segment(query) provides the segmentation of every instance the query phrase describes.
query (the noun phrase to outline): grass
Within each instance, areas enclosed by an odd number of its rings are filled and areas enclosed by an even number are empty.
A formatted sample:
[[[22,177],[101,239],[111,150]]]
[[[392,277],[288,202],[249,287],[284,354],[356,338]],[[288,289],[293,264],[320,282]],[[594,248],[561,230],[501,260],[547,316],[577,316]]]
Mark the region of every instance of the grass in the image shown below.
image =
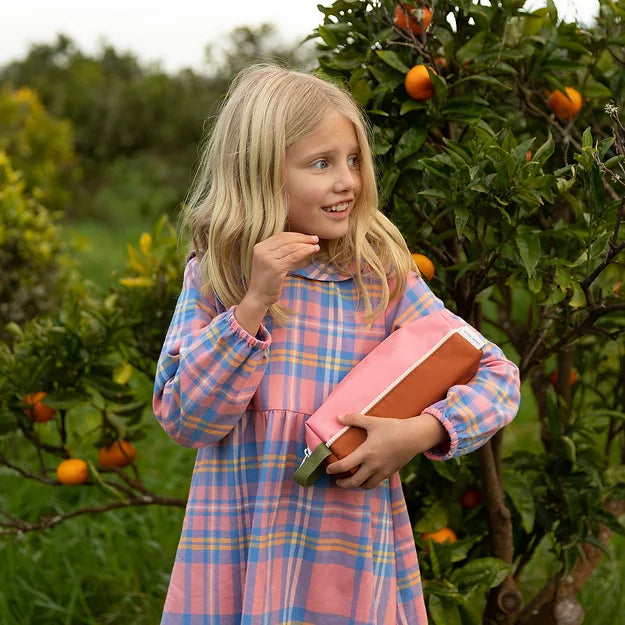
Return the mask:
[[[72,222],[65,225],[65,229],[69,237],[76,240],[77,250],[74,256],[79,271],[82,276],[104,287],[109,283],[113,272],[124,267],[127,259],[127,251],[126,244],[130,243],[136,246],[142,232],[151,230],[153,224],[148,222],[134,221],[122,227],[115,227],[93,219],[88,221]]]
[[[10,625],[152,625],[158,624],[183,520],[183,508],[149,506],[119,510],[97,515],[85,515],[69,520],[46,532],[30,532],[21,537],[0,542],[0,619],[0,623]],[[150,426],[147,438],[138,443],[138,466],[145,483],[160,493],[184,497],[188,490],[195,452],[172,443],[154,421]],[[0,496],[0,506],[34,520],[43,514],[57,514],[69,509],[102,503],[102,494],[93,487],[67,486],[52,488],[7,473],[2,475],[3,490]]]

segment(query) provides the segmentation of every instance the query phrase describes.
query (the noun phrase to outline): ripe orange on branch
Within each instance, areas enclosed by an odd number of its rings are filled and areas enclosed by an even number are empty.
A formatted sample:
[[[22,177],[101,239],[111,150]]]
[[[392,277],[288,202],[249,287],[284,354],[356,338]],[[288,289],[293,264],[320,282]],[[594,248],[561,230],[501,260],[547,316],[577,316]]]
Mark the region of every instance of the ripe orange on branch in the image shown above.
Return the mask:
[[[412,257],[416,264],[420,272],[428,281],[432,279],[435,274],[435,267],[433,262],[426,256],[422,254],[418,253],[413,253]]]
[[[122,468],[135,461],[137,452],[135,447],[130,441],[120,440],[107,447],[103,447],[99,449],[98,460],[100,467],[105,468],[117,467]]]
[[[572,87],[565,87],[566,94],[559,90],[552,92],[547,101],[548,107],[554,112],[557,117],[563,121],[568,121],[577,115],[581,111],[582,105],[582,98],[580,93]]]
[[[551,374],[550,379],[552,385],[554,389],[556,389],[559,375],[559,370],[555,369]],[[569,373],[569,385],[572,386],[577,380],[577,375],[575,370],[571,369]]]
[[[481,502],[483,498],[481,492],[475,488],[471,488],[462,495],[460,502],[463,509],[471,509],[477,506]]]
[[[434,87],[426,65],[420,64],[411,68],[406,75],[404,83],[406,91],[410,97],[418,101],[425,101],[431,98],[434,94]],[[435,70],[429,68],[432,73],[436,74]]]
[[[47,393],[43,391],[25,395],[24,400],[29,407],[23,410],[32,421],[39,423],[51,420],[56,412],[57,411],[41,402],[47,396]]]
[[[57,467],[56,472],[57,478],[61,483],[69,485],[83,484],[88,478],[88,466],[85,460],[75,458],[71,458],[62,461]]]
[[[412,6],[407,3],[399,3],[395,8],[393,21],[397,26],[407,30],[411,30],[414,34],[419,35],[424,31],[427,31],[432,18],[432,12],[427,6],[419,7]]]
[[[457,537],[455,533],[451,528],[447,527],[443,527],[443,528],[433,532],[427,532],[420,535],[426,541],[430,539],[435,542],[440,543],[448,542],[453,543],[457,541]]]

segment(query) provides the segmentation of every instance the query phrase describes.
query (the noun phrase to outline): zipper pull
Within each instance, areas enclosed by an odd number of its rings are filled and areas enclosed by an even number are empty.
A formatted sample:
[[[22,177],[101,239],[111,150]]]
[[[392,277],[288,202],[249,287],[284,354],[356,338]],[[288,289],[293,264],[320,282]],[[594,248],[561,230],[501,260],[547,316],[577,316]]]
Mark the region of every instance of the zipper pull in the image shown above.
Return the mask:
[[[307,459],[311,454],[311,453],[310,449],[306,446],[304,450],[304,457],[300,464],[300,468],[302,466]]]

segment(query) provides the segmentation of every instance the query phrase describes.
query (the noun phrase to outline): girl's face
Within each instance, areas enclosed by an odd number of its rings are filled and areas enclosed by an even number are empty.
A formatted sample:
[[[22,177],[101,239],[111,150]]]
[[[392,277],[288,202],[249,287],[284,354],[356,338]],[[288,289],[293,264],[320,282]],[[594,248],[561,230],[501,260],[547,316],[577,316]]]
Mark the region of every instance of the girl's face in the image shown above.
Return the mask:
[[[349,218],[362,189],[362,181],[360,171],[360,148],[353,124],[343,115],[334,112],[329,114],[313,133],[288,147],[286,153],[286,189],[289,199],[288,226],[291,231],[318,235],[321,240],[337,239],[347,234]]]

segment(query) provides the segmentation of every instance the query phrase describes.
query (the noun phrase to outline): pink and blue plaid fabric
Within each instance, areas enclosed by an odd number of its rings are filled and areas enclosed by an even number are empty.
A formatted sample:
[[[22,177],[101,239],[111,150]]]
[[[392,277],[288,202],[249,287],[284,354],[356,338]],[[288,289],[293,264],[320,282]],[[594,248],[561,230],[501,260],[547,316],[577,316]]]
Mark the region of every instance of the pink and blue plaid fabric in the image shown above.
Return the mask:
[[[177,443],[198,449],[182,533],[165,604],[162,625],[423,625],[427,622],[415,545],[398,473],[372,490],[341,490],[325,475],[309,488],[300,487],[292,478],[305,449],[304,423],[347,372],[396,328],[443,305],[416,274],[410,274],[406,290],[370,328],[365,325],[354,282],[330,268],[313,265],[286,275],[281,302],[294,313],[286,327],[273,323],[269,316],[255,338],[243,330],[234,318],[234,308],[227,310],[213,296],[202,294],[197,258],[191,255],[186,266],[183,288],[160,357],[155,381],[154,412],[165,431]],[[430,451],[430,457],[442,460],[475,450],[516,415],[519,398],[518,370],[493,343],[487,342],[478,374],[470,384],[451,388],[446,399],[428,408],[446,427],[452,443],[445,449]],[[370,285],[374,297],[381,292],[380,286]]]

